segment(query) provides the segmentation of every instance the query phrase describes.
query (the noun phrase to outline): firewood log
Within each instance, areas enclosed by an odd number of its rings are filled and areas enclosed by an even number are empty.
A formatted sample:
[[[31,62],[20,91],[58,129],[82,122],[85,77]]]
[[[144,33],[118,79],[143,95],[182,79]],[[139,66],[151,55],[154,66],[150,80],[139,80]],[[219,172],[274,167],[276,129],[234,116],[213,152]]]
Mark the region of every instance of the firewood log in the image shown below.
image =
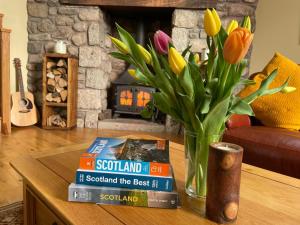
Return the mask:
[[[45,101],[52,102],[53,97],[52,99],[52,93],[48,93],[45,98],[47,100]]]
[[[56,91],[59,93],[65,89],[61,87],[60,87],[57,83],[55,86]]]
[[[49,102],[53,102],[60,103],[61,101],[61,97],[60,96],[56,97],[53,97],[52,94],[54,93],[48,93],[45,98],[47,99],[45,100]]]
[[[56,92],[53,92],[52,94],[52,98],[55,98],[60,97],[60,93]]]
[[[47,75],[48,78],[54,79],[55,75],[51,72],[48,72]]]
[[[67,72],[65,68],[61,67],[56,69],[62,74],[66,74]]]
[[[68,91],[66,90],[64,90],[60,92],[60,95],[63,103],[64,102],[67,100]]]
[[[51,93],[55,92],[55,86],[49,85],[47,85],[47,91]]]
[[[58,80],[58,85],[62,88],[67,87],[68,83],[67,81],[61,78]]]
[[[62,74],[61,77],[63,79],[67,81],[68,81],[68,77],[66,73],[64,74]]]
[[[67,68],[67,64],[65,60],[64,59],[60,59],[57,64],[58,67],[62,67]]]
[[[47,85],[54,86],[56,85],[56,81],[53,79],[48,79],[47,81]]]
[[[61,103],[61,97],[59,96],[51,99],[54,99],[52,101],[57,103]]]
[[[66,122],[64,118],[62,118],[59,114],[55,114],[50,116],[47,118],[47,125],[50,126],[66,127]]]
[[[59,80],[60,78],[61,80],[61,75],[57,75],[57,77],[56,75],[54,79],[57,83]]]
[[[50,69],[56,66],[56,63],[52,61],[48,61],[46,67],[48,69]]]
[[[55,69],[53,69],[52,72],[54,75],[61,75],[62,74],[59,70]]]

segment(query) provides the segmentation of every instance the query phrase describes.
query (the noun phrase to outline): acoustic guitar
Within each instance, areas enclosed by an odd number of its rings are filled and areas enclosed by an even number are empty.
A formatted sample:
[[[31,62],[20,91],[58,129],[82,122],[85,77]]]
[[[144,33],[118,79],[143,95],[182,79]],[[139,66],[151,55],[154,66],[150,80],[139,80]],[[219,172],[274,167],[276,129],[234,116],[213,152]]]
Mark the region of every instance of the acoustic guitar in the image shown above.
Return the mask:
[[[35,105],[34,104],[34,99],[33,94],[29,92],[25,92],[24,89],[22,74],[21,69],[21,62],[19,58],[15,58],[14,61],[15,68],[16,72],[16,78],[18,79],[19,83],[19,92],[13,93],[11,97],[12,99],[11,120],[12,124],[16,126],[28,126],[36,124],[38,120],[37,115],[37,110]]]

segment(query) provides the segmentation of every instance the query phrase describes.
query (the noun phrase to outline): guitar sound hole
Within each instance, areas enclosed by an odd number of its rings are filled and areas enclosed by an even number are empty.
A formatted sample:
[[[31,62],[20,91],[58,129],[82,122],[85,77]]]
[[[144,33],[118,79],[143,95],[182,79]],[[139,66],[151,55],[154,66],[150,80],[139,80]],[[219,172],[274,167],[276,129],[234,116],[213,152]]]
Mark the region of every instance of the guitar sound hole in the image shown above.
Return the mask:
[[[33,107],[33,106],[32,102],[28,99],[26,98],[24,98],[20,100],[20,104],[21,108],[20,112],[21,112],[25,113],[30,111]]]

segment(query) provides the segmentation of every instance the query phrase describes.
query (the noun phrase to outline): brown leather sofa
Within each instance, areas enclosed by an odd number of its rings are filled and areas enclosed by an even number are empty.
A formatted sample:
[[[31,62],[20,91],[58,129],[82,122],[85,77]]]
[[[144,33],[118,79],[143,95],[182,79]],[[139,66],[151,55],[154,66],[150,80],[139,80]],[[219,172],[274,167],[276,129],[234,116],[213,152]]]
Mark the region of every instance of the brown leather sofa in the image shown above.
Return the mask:
[[[239,116],[231,119],[228,123],[228,128],[223,137],[223,141],[238,144],[244,148],[243,162],[259,167],[293,177],[300,178],[300,132],[277,128],[267,127],[260,125],[251,125],[247,116]]]

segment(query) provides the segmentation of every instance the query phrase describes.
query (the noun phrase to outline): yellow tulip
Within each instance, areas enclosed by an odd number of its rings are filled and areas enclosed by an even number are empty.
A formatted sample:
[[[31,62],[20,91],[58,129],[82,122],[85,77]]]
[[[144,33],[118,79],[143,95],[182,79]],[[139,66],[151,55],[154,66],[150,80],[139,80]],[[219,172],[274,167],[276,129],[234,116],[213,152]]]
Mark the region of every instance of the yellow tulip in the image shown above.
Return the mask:
[[[245,20],[244,27],[245,28],[249,30],[251,33],[251,20],[249,16],[247,16]]]
[[[111,36],[110,37],[113,43],[117,48],[119,51],[125,54],[128,54],[129,53],[129,49],[128,46],[126,46],[123,42],[118,39]]]
[[[221,26],[221,21],[218,14],[215,9],[209,10],[208,8],[205,12],[204,17],[204,27],[206,32],[208,36],[214,36],[219,33]]]
[[[295,88],[297,87],[288,86],[284,87],[281,91],[281,93],[290,93],[296,91],[297,88]]]
[[[175,48],[171,47],[169,50],[169,52],[168,59],[171,70],[177,75],[179,75],[182,71],[186,65],[186,61],[185,60],[182,56]]]
[[[142,55],[144,60],[145,60],[147,64],[151,64],[152,60],[151,54],[142,46],[139,44],[138,43],[138,47]]]
[[[236,20],[232,20],[227,27],[226,31],[227,33],[228,34],[229,34],[234,30],[237,28],[238,28],[238,22]]]
[[[137,79],[136,74],[136,70],[134,69],[129,69],[127,70],[130,75],[134,78]]]
[[[223,53],[224,59],[230,64],[235,64],[242,60],[245,56],[247,53],[253,39],[253,35],[248,29],[244,28],[237,28],[229,34],[224,44]]]
[[[196,64],[200,64],[200,55],[197,53],[195,53],[194,56],[194,61]]]

